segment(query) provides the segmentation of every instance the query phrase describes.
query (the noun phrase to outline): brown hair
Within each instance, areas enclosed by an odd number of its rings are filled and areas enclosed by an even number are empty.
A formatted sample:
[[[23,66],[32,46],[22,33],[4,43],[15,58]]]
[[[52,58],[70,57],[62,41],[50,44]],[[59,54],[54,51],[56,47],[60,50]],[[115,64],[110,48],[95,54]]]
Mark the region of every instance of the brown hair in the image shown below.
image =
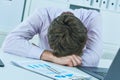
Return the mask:
[[[53,53],[54,55],[59,57],[64,56],[65,56],[73,54],[78,55],[82,55],[82,51],[85,45],[87,38],[87,30],[86,28],[81,21],[70,12],[65,12],[63,13],[59,16],[53,20],[49,27],[48,32],[48,39],[51,49],[53,49]]]

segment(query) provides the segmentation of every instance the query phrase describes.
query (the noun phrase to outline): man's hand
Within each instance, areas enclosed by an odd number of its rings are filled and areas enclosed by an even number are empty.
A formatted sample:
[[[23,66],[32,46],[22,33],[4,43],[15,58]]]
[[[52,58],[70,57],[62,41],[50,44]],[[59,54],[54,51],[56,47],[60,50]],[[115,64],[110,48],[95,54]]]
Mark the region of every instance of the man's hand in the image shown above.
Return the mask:
[[[82,61],[82,58],[81,60],[80,56],[75,55],[71,55],[63,57],[57,57],[53,55],[51,51],[49,51],[45,50],[41,56],[41,58],[39,59],[43,60],[50,61],[54,63],[61,64],[59,65],[72,66],[70,67],[74,66],[81,65]]]
[[[70,66],[72,67],[73,66],[81,65],[82,59],[81,60],[80,56],[73,55],[69,55],[69,56],[62,57],[58,57],[55,62],[56,63],[63,65]]]

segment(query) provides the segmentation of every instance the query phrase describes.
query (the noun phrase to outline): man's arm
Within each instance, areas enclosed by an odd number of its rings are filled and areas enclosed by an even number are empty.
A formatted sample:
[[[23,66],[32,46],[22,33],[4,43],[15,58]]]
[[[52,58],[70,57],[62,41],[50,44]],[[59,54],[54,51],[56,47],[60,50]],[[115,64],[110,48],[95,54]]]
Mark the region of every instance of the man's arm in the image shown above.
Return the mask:
[[[2,47],[4,52],[5,52],[18,55],[32,58],[36,58],[39,59],[40,54],[45,50],[43,49],[38,47],[30,43],[29,40],[33,38],[33,36],[40,32],[40,30],[42,23],[41,16],[40,18],[39,13],[37,10],[35,13],[30,16],[30,17],[25,20],[19,25],[10,33],[9,33],[4,42]]]
[[[99,62],[101,56],[103,52],[102,48],[103,48],[102,44],[103,46],[102,37],[102,24],[101,15],[98,13],[94,13],[96,14],[93,14],[92,18],[89,23],[88,34],[88,39],[86,45],[86,47],[83,51],[82,62],[82,66],[97,66]]]
[[[41,56],[40,59],[43,60],[49,61],[54,63],[67,66],[72,66],[70,67],[74,66],[81,65],[82,61],[82,60],[79,56],[73,55],[71,55],[63,57],[57,57],[53,55],[51,51],[45,50]]]

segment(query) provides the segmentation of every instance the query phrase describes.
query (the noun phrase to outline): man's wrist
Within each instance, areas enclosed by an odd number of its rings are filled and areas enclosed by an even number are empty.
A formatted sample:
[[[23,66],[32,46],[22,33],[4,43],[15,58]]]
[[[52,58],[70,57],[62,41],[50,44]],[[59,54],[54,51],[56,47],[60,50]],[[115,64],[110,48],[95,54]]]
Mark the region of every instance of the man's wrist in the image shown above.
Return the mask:
[[[52,51],[45,50],[42,54],[40,58],[42,60],[44,60],[54,62],[57,57],[52,54]]]

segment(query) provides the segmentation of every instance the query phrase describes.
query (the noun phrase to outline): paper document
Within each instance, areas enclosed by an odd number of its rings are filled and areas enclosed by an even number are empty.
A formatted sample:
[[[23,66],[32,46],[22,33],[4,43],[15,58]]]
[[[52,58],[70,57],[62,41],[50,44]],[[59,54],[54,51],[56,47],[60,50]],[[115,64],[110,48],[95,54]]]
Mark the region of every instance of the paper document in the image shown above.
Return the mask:
[[[54,66],[45,61],[40,60],[38,61],[23,61],[25,62],[21,61],[12,61],[12,63],[16,66],[20,67],[33,72],[49,78],[55,80],[90,80],[91,77],[89,76],[82,75],[69,70],[64,69],[56,66]]]

